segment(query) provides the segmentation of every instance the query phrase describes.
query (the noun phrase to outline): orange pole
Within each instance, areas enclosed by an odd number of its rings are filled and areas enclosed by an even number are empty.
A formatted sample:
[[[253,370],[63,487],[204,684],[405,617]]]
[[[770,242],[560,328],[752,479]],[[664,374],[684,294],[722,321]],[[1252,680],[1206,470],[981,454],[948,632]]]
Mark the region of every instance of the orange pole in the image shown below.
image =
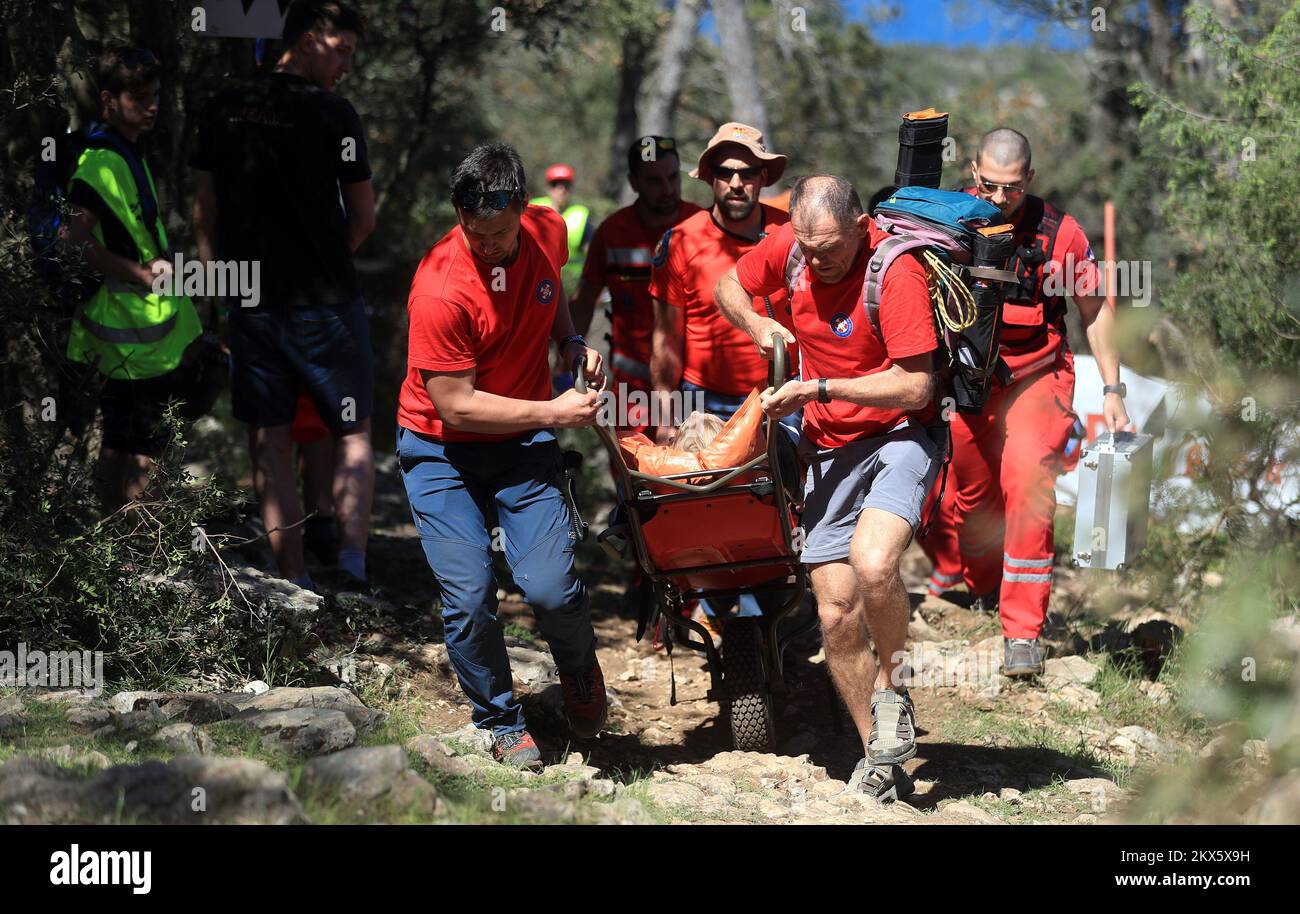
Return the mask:
[[[1113,201],[1107,200],[1104,205],[1104,249],[1106,285],[1106,305],[1113,310],[1116,303],[1115,250],[1115,214]]]

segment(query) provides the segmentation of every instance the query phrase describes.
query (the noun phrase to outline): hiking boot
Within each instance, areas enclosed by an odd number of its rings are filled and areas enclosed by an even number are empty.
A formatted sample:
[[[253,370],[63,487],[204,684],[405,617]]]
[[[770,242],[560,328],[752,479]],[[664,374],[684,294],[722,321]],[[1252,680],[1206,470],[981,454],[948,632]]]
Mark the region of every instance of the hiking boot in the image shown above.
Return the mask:
[[[606,722],[608,711],[607,699],[602,671],[598,661],[584,674],[560,674],[566,718],[572,733],[579,738],[590,738],[596,736]]]
[[[999,615],[1000,599],[1000,593],[999,589],[995,589],[988,593],[974,597],[970,605],[971,610],[978,613],[989,613],[995,615]]]
[[[915,710],[907,689],[877,689],[872,695],[870,701],[872,720],[866,763],[870,766],[897,765],[914,757],[917,752],[915,729]]]
[[[1045,650],[1037,639],[1004,638],[1004,660],[1002,670],[1003,675],[1010,677],[1024,677],[1042,675],[1044,668]]]
[[[517,768],[542,768],[542,760],[540,751],[535,741],[527,730],[501,735],[494,735],[492,747],[492,757],[497,761]]]
[[[866,758],[859,760],[848,782],[845,793],[862,793],[875,798],[883,804],[896,801],[915,792],[914,781],[900,765],[871,765]]]

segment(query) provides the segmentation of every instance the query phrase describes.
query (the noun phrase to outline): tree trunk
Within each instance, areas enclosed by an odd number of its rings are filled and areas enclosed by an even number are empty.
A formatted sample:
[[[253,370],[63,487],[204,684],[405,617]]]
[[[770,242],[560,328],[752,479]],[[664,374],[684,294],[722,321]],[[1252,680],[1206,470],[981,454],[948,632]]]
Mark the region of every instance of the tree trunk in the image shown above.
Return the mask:
[[[722,57],[725,64],[725,76],[732,105],[732,118],[754,127],[763,132],[769,147],[773,141],[768,134],[767,112],[761,94],[749,23],[742,0],[712,0],[715,22],[719,34]]]
[[[611,166],[607,173],[602,191],[606,197],[619,199],[624,205],[631,202],[632,192],[624,177],[626,172],[626,150],[637,138],[637,99],[646,74],[650,45],[640,33],[630,32],[623,37],[619,88],[610,150]]]
[[[659,49],[658,60],[640,118],[639,135],[668,135],[672,134],[686,56],[694,44],[702,0],[678,0]]]

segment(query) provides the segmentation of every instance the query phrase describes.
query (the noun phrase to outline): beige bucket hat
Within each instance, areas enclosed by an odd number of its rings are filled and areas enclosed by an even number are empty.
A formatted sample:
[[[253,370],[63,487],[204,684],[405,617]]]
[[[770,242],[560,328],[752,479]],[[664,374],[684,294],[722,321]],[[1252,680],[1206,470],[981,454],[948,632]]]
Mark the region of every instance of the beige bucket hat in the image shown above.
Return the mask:
[[[700,156],[696,168],[689,173],[690,177],[699,179],[707,182],[712,180],[711,155],[718,147],[726,145],[738,145],[747,150],[764,163],[768,171],[766,187],[776,183],[783,174],[788,164],[788,156],[768,152],[765,146],[763,133],[754,127],[738,122],[729,122],[721,125]]]

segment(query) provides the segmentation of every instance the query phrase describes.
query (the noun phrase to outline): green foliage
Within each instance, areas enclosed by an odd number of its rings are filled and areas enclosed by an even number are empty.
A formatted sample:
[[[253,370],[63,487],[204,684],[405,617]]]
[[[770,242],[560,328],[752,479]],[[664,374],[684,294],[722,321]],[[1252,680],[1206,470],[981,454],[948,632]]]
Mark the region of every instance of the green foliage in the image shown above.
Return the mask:
[[[47,464],[40,448],[0,448],[0,590],[0,643],[12,646],[23,640],[31,649],[104,651],[105,674],[114,680],[161,684],[196,670],[210,671],[230,652],[247,648],[227,622],[228,600],[198,599],[188,584],[209,577],[210,545],[195,529],[226,504],[226,495],[213,485],[195,486],[180,463],[183,441],[177,440],[160,464],[155,477],[160,496],[100,518],[90,468],[60,452]]]
[[[1294,49],[1300,41],[1300,6],[1278,2],[1259,4],[1255,20],[1225,25],[1208,6],[1192,8],[1188,18],[1217,64],[1175,100],[1143,84],[1134,88],[1134,98],[1146,111],[1142,124],[1145,156],[1160,163],[1167,192],[1162,211],[1170,230],[1184,247],[1176,274],[1167,278],[1162,300],[1166,308],[1188,326],[1205,333],[1242,364],[1252,368],[1293,371],[1300,362],[1300,287],[1295,280],[1300,263],[1300,222],[1294,209],[1300,189],[1300,71],[1294,65]]]

